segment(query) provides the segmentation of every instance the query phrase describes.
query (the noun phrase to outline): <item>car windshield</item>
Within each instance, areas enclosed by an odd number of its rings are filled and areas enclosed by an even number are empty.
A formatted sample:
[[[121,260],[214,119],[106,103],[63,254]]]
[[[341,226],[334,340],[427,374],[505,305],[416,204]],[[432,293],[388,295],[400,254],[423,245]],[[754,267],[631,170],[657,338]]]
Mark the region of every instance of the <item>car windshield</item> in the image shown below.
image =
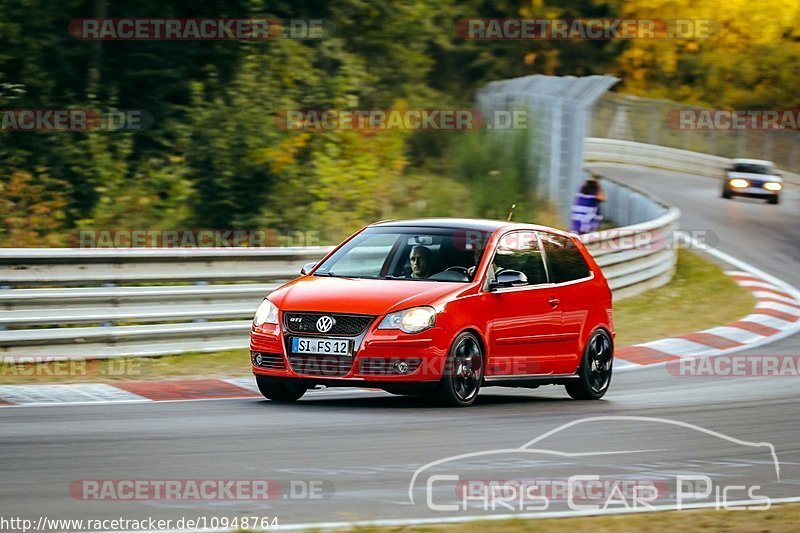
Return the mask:
[[[732,170],[735,172],[747,173],[752,174],[770,175],[774,173],[771,167],[765,165],[755,164],[735,164]]]
[[[458,282],[467,283],[474,278],[475,267],[482,257],[490,232],[468,229],[405,227],[389,227],[368,228],[349,241],[318,267],[313,275],[321,276],[418,281]]]

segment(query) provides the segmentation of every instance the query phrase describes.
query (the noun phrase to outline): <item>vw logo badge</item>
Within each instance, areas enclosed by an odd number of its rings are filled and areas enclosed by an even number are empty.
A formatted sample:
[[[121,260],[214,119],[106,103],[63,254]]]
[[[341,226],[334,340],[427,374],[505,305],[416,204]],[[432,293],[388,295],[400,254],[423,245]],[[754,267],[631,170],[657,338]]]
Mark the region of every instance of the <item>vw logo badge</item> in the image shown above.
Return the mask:
[[[335,323],[335,320],[331,317],[326,315],[321,317],[317,320],[316,325],[317,330],[321,333],[325,333],[331,330]]]

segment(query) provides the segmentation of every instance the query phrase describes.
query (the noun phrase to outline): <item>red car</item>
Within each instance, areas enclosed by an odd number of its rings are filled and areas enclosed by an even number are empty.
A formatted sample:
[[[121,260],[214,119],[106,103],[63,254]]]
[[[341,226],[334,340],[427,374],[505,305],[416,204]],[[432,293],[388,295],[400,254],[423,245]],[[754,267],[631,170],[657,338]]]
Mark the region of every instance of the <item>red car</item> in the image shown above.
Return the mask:
[[[544,384],[564,385],[574,399],[600,399],[608,390],[612,371],[614,335],[611,292],[601,271],[576,235],[546,227],[502,221],[458,219],[419,219],[377,222],[355,233],[320,261],[304,266],[299,277],[269,294],[256,311],[250,336],[251,362],[258,386],[265,397],[277,401],[294,401],[316,385],[374,387],[398,394],[432,394],[448,405],[463,406],[473,404],[482,386],[537,387]]]

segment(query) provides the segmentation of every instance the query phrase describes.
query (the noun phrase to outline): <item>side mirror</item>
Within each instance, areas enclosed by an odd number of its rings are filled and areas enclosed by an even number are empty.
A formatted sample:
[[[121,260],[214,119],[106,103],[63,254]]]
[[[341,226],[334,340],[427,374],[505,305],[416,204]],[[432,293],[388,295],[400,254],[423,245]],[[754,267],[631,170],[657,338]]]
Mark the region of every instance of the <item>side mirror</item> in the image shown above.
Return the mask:
[[[310,263],[307,263],[301,268],[300,273],[301,275],[305,275],[313,269],[317,264],[317,262],[308,262]]]
[[[490,290],[494,290],[500,288],[522,286],[528,284],[527,276],[522,272],[514,270],[501,270],[496,276],[495,280],[490,281],[489,286]]]

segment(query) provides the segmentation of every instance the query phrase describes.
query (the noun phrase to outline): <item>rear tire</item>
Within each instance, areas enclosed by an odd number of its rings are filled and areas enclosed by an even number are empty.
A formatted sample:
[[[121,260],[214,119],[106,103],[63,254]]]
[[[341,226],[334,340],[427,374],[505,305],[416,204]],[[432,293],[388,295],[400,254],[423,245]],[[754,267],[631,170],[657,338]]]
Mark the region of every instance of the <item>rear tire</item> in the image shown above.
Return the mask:
[[[575,400],[597,400],[603,397],[609,388],[611,380],[613,363],[613,344],[609,335],[606,331],[599,329],[594,332],[587,343],[578,372],[578,378],[572,380],[565,385],[567,393]]]
[[[263,376],[256,376],[257,385],[259,390],[264,397],[272,401],[286,403],[295,402],[303,396],[307,389],[304,387],[289,383],[285,383],[269,379]]]
[[[469,332],[463,332],[456,337],[451,348],[443,370],[443,374],[436,393],[436,399],[443,405],[455,407],[464,407],[472,405],[477,398],[483,379],[483,356],[480,342],[475,335]]]

